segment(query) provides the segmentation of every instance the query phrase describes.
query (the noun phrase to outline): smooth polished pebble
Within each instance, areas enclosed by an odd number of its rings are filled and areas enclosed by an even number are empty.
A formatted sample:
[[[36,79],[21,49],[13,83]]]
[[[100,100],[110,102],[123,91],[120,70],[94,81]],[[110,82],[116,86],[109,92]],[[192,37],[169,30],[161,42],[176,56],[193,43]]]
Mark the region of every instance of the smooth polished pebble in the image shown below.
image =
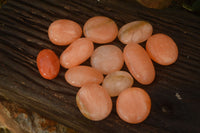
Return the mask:
[[[104,74],[108,74],[113,72],[116,71],[120,70],[123,66],[124,62],[123,54],[121,50],[121,49],[116,46],[112,45],[104,45],[95,49],[91,57],[90,63],[91,61],[91,66],[98,70],[99,71]]]
[[[118,36],[119,40],[124,44],[135,43],[140,43],[145,41],[152,35],[153,29],[152,25],[149,22],[145,21],[134,21],[129,23],[128,23],[121,27],[119,31]]]
[[[80,38],[78,39],[68,46],[62,53],[60,57],[60,61],[61,65],[65,68],[69,68],[79,65],[88,59],[92,54],[94,50],[94,47],[93,42],[86,38]]]
[[[102,85],[102,87],[106,89],[110,96],[113,97],[117,96],[125,89],[129,88],[133,85],[134,81],[132,77],[128,72],[124,71],[115,71],[115,72],[108,74],[104,79]]]
[[[37,61],[37,66],[41,76],[46,79],[50,79],[49,80],[53,79],[58,75],[60,68],[60,64],[58,56],[51,50],[49,49],[43,49],[42,52],[41,50],[37,56],[36,63]]]
[[[50,40],[53,44],[62,46],[67,45],[71,43],[77,39],[80,38],[82,34],[82,30],[81,26],[77,23],[71,20],[65,19],[61,19],[57,20],[51,23],[48,30],[48,35]]]
[[[125,46],[123,53],[125,61],[126,66],[127,66],[129,71],[132,75],[138,82],[142,84],[147,85],[153,82],[155,78],[155,69],[153,64],[149,56],[143,47],[138,44],[132,43],[134,44],[129,44]]]
[[[99,121],[104,119],[111,113],[112,107],[112,101],[109,95],[105,89],[101,86],[97,84],[93,83],[88,83],[90,84],[85,84],[84,86],[80,88],[76,96],[76,102],[79,109],[82,114],[87,118],[94,121]]]
[[[161,65],[170,65],[172,64],[177,60],[178,56],[178,49],[176,44],[172,38],[164,34],[160,33],[159,33],[152,36],[147,40],[146,45],[146,49],[152,60]]]
[[[118,33],[118,28],[115,22],[111,19],[107,17],[103,16],[97,16],[90,18],[84,25],[83,30],[85,37],[86,37],[92,40],[93,42],[101,44],[112,42],[117,37]]]
[[[128,88],[121,92],[117,99],[116,106],[117,114],[118,114],[120,118],[126,122],[133,124],[137,124],[143,122],[149,115],[151,108],[151,101],[150,97],[147,92],[142,89],[137,87],[132,87],[134,88]]]
[[[99,84],[103,81],[103,77],[104,78],[102,74],[94,68],[87,66],[75,66],[77,67],[73,67],[67,70],[65,74],[65,79],[70,85],[78,87],[82,87],[84,84],[89,83],[95,83]]]

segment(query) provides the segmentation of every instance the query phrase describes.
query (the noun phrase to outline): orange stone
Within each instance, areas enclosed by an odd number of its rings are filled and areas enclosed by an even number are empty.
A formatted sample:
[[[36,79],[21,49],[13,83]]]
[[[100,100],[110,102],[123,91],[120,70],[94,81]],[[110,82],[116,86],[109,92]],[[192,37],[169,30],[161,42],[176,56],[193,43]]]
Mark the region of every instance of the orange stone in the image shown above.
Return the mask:
[[[146,45],[146,49],[148,53],[152,60],[161,65],[168,65],[172,64],[177,60],[178,56],[178,49],[176,44],[171,37],[168,36],[164,34],[159,33],[152,36],[148,39]]]
[[[60,64],[58,56],[51,50],[49,49],[42,49],[44,50],[40,51],[37,57],[37,66],[39,70],[41,76],[46,79],[50,79],[50,80],[55,78],[58,74],[60,69]]]
[[[126,122],[133,124],[137,124],[143,122],[148,116],[150,112],[151,106],[151,100],[147,92],[140,88],[134,87],[132,88],[128,88],[121,92],[117,99],[116,106],[117,113],[121,119],[125,121]]]
[[[78,92],[76,96],[76,99],[77,105],[81,113],[87,118],[94,121],[97,121],[105,119],[111,112],[112,108],[112,101],[109,95],[105,89],[101,86],[97,84],[93,83],[89,83],[91,84],[86,84],[82,87],[81,88]]]
[[[112,42],[117,36],[118,32],[118,28],[115,22],[111,19],[107,17],[101,16],[96,16],[91,18],[85,23],[85,24],[83,28],[84,35],[91,40],[96,43],[100,43],[100,44]]]
[[[57,20],[50,24],[48,31],[48,35],[51,42],[56,45],[61,45],[61,46],[70,44],[71,43],[77,39],[81,37],[82,33],[82,29],[80,25],[77,23],[71,20],[65,19],[60,19],[58,20]]]
[[[126,66],[127,66],[129,71],[136,80],[140,83],[146,85],[152,83],[155,78],[155,70],[152,62],[149,56],[143,47],[138,44],[132,43],[127,45],[126,45],[123,52],[124,57]]]
[[[72,86],[81,87],[85,84],[88,83],[95,83],[100,84],[103,80],[104,77],[103,76],[100,72],[93,68],[88,66],[78,66],[68,69],[66,73],[65,74],[65,79],[68,83],[72,85]]]

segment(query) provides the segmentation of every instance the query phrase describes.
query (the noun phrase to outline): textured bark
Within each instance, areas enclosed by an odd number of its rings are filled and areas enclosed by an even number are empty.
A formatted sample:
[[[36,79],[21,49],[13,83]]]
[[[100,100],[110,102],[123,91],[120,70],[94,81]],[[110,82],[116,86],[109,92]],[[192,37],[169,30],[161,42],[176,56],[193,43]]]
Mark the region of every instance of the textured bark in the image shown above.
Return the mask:
[[[145,8],[134,1],[106,0],[97,1],[93,0],[36,0],[32,1],[28,0],[9,0],[0,10],[0,95],[1,95],[21,105],[27,109],[35,111],[40,114],[81,132],[91,133],[112,132],[121,132],[125,133],[132,132],[139,132],[143,133],[150,132],[156,133],[179,132],[200,132],[199,122],[200,118],[199,111],[200,113],[200,88],[200,77],[200,56],[199,52],[200,48],[200,18],[188,12],[177,9],[173,9],[157,10]],[[97,15],[103,15],[112,18],[120,28],[124,24],[136,20],[145,20],[150,22],[154,28],[154,33],[165,33],[174,39],[178,46],[179,52],[178,60],[175,64],[168,66],[161,66],[155,63],[156,73],[156,79],[151,85],[145,86],[135,82],[134,86],[142,87],[148,92],[152,100],[152,107],[151,112],[147,120],[140,124],[132,125],[124,122],[116,115],[115,102],[116,98],[113,98],[113,110],[109,117],[102,121],[96,122],[91,121],[83,117],[76,106],[75,96],[78,89],[69,85],[64,78],[64,74],[66,70],[62,68],[57,78],[53,80],[46,80],[41,77],[36,66],[36,57],[40,50],[47,48],[54,50],[59,56],[66,47],[61,47],[53,45],[49,40],[47,34],[47,30],[50,23],[54,20],[64,18],[73,20],[79,23],[83,26],[87,19]],[[116,39],[113,44],[123,49],[124,45]],[[89,65],[89,60],[83,64]],[[122,70],[128,70],[125,66]]]
[[[0,97],[0,133],[13,133],[17,131],[20,133],[78,133],[70,128],[67,128],[67,127],[56,122],[45,118],[30,110],[28,112],[22,108],[17,104],[13,102],[3,99],[3,101]]]
[[[1,103],[0,104],[0,126],[3,125],[1,126],[6,128],[4,129],[6,129],[12,133],[25,133],[18,125],[11,117],[8,111],[3,107]],[[3,132],[7,132],[5,131],[0,131]]]

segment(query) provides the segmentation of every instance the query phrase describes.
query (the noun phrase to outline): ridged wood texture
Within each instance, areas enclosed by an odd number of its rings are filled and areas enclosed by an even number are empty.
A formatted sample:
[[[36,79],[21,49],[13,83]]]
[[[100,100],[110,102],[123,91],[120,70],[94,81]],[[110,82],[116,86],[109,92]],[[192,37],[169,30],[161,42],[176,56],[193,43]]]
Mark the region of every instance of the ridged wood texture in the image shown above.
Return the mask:
[[[106,0],[97,1],[93,0],[36,0],[32,1],[28,0],[8,0],[7,4],[0,9],[0,94],[6,97],[30,110],[35,111],[49,118],[57,121],[80,132],[91,133],[150,133],[165,133],[169,132],[180,133],[187,132],[194,133],[200,132],[199,122],[200,120],[200,44],[200,17],[194,15],[186,11],[179,9],[168,9],[160,10],[148,9],[138,4],[134,1]],[[50,23],[57,19],[64,18],[74,20],[83,26],[87,19],[97,15],[101,15],[109,17],[115,21],[119,27],[129,22],[136,20],[145,20],[150,22],[154,28],[154,33],[165,33],[174,39],[178,46],[179,52],[178,60],[175,64],[168,66],[161,66],[154,63],[156,70],[156,79],[151,85],[143,86],[136,82],[134,86],[142,87],[148,92],[152,100],[152,107],[151,112],[147,120],[140,124],[136,125],[128,124],[122,121],[116,114],[115,103],[116,98],[113,98],[113,110],[109,117],[102,121],[96,122],[91,121],[83,117],[76,106],[75,96],[78,89],[69,85],[64,78],[64,74],[66,70],[62,68],[57,78],[53,80],[46,80],[41,77],[36,66],[36,57],[40,50],[47,48],[52,49],[58,56],[66,48],[53,45],[48,39],[47,30]],[[119,46],[121,49],[125,46],[116,39],[113,44]],[[89,65],[89,60],[83,64]],[[127,70],[125,66],[122,69]],[[96,47],[101,45],[94,45]]]

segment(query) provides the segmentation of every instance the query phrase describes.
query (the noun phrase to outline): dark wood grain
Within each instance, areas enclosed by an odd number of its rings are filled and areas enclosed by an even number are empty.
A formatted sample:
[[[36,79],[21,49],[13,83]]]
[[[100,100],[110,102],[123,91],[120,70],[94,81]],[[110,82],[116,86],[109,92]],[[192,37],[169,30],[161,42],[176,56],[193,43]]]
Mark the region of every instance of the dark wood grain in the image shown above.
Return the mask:
[[[127,1],[103,0],[99,1],[91,0],[62,0],[58,1],[54,0],[37,0],[33,1],[25,0],[9,0],[7,4],[0,9],[0,95],[10,99],[26,108],[37,112],[49,118],[57,121],[80,132],[91,133],[105,133],[103,132],[127,133],[131,132],[136,133],[169,133],[167,132],[181,133],[185,132],[196,133],[200,132],[199,122],[200,124],[200,63],[200,17],[194,15],[181,9],[172,9],[156,10],[143,7],[133,1]],[[164,33],[172,37],[178,46],[179,52],[179,58],[175,64],[168,66],[161,66],[155,63],[156,73],[156,79],[151,85],[145,86],[141,85],[135,81],[134,86],[142,87],[148,92],[152,100],[152,107],[151,112],[147,120],[140,124],[134,125],[123,122],[116,114],[115,103],[116,98],[113,98],[113,110],[109,117],[102,121],[96,122],[91,121],[83,117],[76,106],[75,97],[78,88],[73,87],[64,81],[64,74],[66,70],[62,68],[57,78],[50,81],[42,78],[39,73],[36,66],[36,57],[40,50],[46,48],[52,49],[58,56],[66,47],[55,46],[49,40],[47,34],[47,30],[50,23],[54,20],[64,18],[74,20],[83,26],[87,19],[97,15],[103,15],[112,18],[116,22],[119,27],[129,22],[136,20],[145,20],[150,22],[154,28],[154,33]],[[116,39],[113,43],[122,49],[125,46]],[[89,60],[83,64],[89,65]],[[122,69],[127,70],[125,66]],[[97,43],[95,47],[99,46]],[[142,45],[145,46],[144,42]]]

